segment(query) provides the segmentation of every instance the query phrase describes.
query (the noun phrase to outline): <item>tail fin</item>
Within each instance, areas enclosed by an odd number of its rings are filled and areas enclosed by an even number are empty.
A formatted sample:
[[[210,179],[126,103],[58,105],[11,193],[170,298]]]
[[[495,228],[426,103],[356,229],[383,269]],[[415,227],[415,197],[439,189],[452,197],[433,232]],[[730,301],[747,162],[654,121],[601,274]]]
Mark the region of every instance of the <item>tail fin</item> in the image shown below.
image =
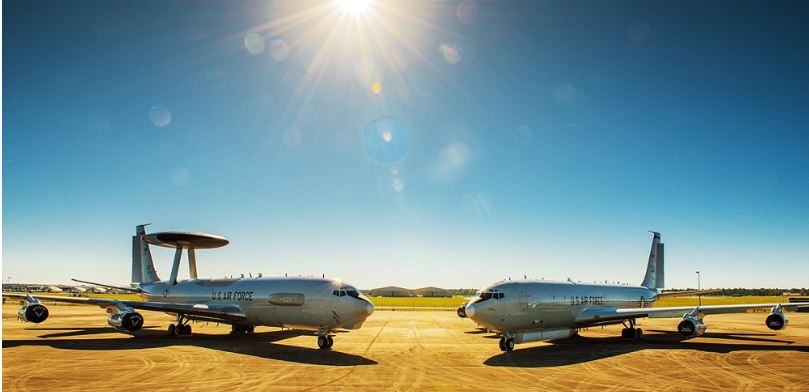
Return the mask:
[[[142,239],[145,234],[145,228],[148,224],[136,226],[136,235],[132,237],[132,277],[131,282],[133,286],[141,283],[152,283],[160,280],[156,273],[148,244]]]
[[[648,260],[647,269],[641,286],[649,288],[665,288],[664,267],[664,244],[660,242],[661,238],[660,233],[652,232],[654,235]]]

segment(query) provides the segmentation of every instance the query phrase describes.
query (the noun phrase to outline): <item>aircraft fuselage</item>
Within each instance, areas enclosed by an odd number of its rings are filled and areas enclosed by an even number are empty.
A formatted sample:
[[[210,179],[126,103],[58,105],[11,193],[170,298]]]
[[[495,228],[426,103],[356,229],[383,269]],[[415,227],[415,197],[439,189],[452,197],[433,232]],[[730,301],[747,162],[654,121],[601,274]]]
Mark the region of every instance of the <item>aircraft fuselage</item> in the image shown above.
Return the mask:
[[[313,330],[332,330],[338,328],[357,329],[374,310],[369,300],[359,293],[355,296],[347,294],[354,288],[338,280],[311,278],[291,278],[257,277],[255,278],[182,280],[173,285],[165,281],[161,281],[142,285],[144,300],[184,304],[232,305],[239,308],[247,318],[247,324],[259,326],[269,326]],[[191,319],[201,319],[192,315]]]
[[[494,331],[505,332],[552,328],[576,328],[575,321],[583,310],[595,308],[639,308],[652,306],[657,298],[657,290],[636,286],[631,286],[600,284],[586,284],[570,282],[536,281],[507,281],[491,285],[481,290],[479,297],[468,304],[466,308],[466,314],[481,326]]]

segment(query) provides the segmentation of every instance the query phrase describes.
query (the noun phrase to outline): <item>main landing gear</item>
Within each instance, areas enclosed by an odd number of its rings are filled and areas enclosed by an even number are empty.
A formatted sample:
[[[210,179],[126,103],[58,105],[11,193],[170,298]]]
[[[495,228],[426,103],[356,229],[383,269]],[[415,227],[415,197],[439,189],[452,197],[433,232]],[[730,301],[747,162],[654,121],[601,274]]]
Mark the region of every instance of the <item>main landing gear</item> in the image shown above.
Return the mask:
[[[190,320],[184,316],[178,314],[176,317],[176,325],[171,323],[168,327],[168,333],[170,336],[189,335],[192,333],[192,328],[190,324],[187,324]]]
[[[253,325],[233,324],[232,327],[230,334],[242,334],[253,333],[255,328]]]
[[[513,338],[501,337],[499,341],[499,346],[502,352],[503,351],[508,352],[513,351],[514,347],[514,342]]]
[[[623,323],[625,327],[621,333],[622,338],[631,338],[637,340],[643,340],[643,330],[640,328],[635,328],[635,319],[628,319],[629,325],[628,327],[625,322]]]

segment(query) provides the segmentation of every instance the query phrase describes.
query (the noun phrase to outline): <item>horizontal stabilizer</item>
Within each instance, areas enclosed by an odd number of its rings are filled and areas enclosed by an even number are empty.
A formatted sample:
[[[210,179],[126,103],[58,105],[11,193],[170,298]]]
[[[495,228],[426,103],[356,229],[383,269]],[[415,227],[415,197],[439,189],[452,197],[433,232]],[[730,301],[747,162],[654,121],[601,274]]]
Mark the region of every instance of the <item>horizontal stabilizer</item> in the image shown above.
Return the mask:
[[[711,294],[717,293],[722,290],[716,289],[711,289],[709,290],[692,290],[682,291],[664,292],[657,294],[658,298],[665,297],[672,297],[691,296]]]
[[[97,286],[108,288],[120,290],[138,293],[140,293],[144,291],[140,288],[136,288],[121,286],[116,286],[98,283],[86,281],[75,279],[70,279],[73,281],[92,285]]]

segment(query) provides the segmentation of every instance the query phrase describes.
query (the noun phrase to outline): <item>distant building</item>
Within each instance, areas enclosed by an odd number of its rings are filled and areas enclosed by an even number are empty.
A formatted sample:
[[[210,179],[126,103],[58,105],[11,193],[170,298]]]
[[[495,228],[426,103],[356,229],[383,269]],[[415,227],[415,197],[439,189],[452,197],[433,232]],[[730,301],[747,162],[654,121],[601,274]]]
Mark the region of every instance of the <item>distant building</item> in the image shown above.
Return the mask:
[[[447,289],[440,288],[436,287],[425,287],[423,288],[416,289],[412,292],[416,295],[424,297],[450,297],[452,296],[451,292]]]
[[[409,297],[414,295],[413,291],[405,288],[394,286],[389,286],[385,287],[372,289],[367,292],[370,296],[393,297]]]
[[[790,303],[805,302],[809,302],[809,297],[792,297],[788,299]],[[809,307],[801,307],[796,309],[797,312],[809,312]]]

